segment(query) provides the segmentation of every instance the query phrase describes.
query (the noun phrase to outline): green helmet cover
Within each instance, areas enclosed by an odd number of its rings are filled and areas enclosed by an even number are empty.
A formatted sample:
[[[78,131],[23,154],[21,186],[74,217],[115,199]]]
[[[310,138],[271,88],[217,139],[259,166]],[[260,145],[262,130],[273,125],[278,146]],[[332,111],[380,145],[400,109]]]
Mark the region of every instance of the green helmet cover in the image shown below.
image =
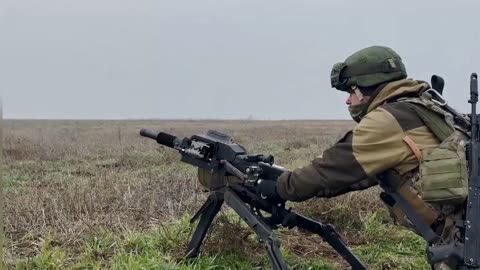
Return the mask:
[[[333,66],[331,73],[331,86],[342,91],[350,91],[351,86],[369,87],[396,80],[405,79],[407,76],[406,70],[401,58],[398,54],[389,47],[381,46],[373,46],[362,49],[350,56],[342,63],[338,63]]]

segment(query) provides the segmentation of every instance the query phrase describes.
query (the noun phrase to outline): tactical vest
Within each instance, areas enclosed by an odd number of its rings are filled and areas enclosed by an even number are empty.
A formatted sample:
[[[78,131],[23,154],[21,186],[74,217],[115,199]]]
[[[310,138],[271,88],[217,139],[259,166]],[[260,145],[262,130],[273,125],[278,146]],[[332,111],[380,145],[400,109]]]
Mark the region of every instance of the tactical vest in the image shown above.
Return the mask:
[[[406,179],[401,177],[393,170],[389,170],[377,176],[380,185],[384,190],[380,196],[389,208],[391,214],[399,223],[412,229],[429,243],[434,243],[438,242],[445,223],[445,213],[440,210],[444,206],[448,205],[452,209],[464,203],[468,194],[468,170],[466,154],[466,145],[469,138],[468,134],[457,119],[461,114],[457,113],[453,114],[445,108],[446,102],[440,102],[432,97],[431,91],[427,90],[418,97],[411,97],[401,98],[395,101],[404,103],[415,111],[424,123],[441,143],[435,148],[420,150],[413,140],[407,136],[403,139],[415,155],[419,162],[419,168]],[[462,121],[469,121],[465,117]]]

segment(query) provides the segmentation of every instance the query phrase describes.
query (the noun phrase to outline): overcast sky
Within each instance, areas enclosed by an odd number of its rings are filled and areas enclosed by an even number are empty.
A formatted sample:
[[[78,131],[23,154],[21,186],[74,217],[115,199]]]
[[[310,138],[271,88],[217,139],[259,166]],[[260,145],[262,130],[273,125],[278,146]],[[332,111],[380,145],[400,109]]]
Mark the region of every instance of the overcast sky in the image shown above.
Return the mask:
[[[240,0],[236,1],[82,0],[3,0],[0,9],[0,82],[4,118],[118,119],[175,118],[203,119],[208,118],[237,119],[251,117],[258,119],[349,119],[344,94],[330,88],[329,76],[332,65],[343,60],[350,54],[366,46],[385,45],[394,48],[403,58],[410,77],[427,81],[433,73],[443,76],[446,81],[445,95],[452,105],[463,111],[468,111],[468,82],[471,71],[480,72],[480,1],[361,1],[357,0],[333,1],[252,1]]]

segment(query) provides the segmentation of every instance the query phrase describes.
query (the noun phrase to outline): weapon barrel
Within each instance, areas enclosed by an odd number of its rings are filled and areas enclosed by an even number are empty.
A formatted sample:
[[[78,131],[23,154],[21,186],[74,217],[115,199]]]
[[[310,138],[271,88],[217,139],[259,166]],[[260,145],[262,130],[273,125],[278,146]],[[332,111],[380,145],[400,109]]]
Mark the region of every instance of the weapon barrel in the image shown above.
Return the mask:
[[[158,132],[152,131],[154,130],[146,129],[141,129],[140,134],[141,136],[149,138],[156,140],[157,138]]]
[[[175,144],[180,142],[180,140],[175,136],[167,133],[161,132],[159,132],[159,133],[149,129],[141,129],[140,134],[141,136],[145,137],[150,138],[157,141],[159,144],[172,148],[176,145]]]

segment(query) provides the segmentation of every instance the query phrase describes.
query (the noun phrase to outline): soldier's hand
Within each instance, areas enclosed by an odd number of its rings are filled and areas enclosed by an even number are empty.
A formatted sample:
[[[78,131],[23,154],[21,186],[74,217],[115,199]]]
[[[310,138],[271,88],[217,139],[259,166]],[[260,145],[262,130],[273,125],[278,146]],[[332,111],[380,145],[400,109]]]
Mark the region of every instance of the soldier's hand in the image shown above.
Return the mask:
[[[281,198],[279,194],[277,192],[276,185],[276,181],[266,180],[259,180],[256,191],[257,193],[261,198],[266,200],[274,204],[284,203],[286,201],[285,200]]]

